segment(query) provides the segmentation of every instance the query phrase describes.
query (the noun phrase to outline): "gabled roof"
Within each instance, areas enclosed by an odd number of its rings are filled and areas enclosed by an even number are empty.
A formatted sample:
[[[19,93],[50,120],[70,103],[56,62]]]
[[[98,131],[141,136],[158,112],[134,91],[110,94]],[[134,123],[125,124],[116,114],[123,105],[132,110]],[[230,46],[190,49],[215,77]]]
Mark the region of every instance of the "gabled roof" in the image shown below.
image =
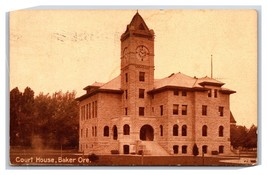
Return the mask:
[[[154,31],[149,29],[145,22],[139,13],[137,12],[132,19],[130,23],[130,24],[127,25],[126,30],[121,36],[121,40],[123,40],[130,36],[131,35],[139,36],[143,37],[154,38]]]
[[[154,89],[148,92],[154,92],[162,90],[167,88],[168,89],[178,88],[183,89],[197,90],[204,91],[210,89],[205,86],[207,85],[220,87],[220,88],[220,92],[228,94],[234,93],[236,92],[229,89],[221,87],[222,86],[225,84],[217,80],[206,76],[206,77],[199,78],[193,77],[188,76],[179,72],[179,73],[174,74],[174,73],[167,77],[160,79],[155,80],[154,83]]]
[[[236,121],[232,114],[231,110],[230,113],[230,123],[232,124],[236,124]]]
[[[83,94],[82,96],[77,98],[76,100],[81,101],[97,93],[102,92],[111,93],[120,94],[124,92],[121,89],[121,76],[119,75],[110,81],[106,83],[102,83],[96,82],[91,85],[88,86],[83,89],[88,91],[87,92],[84,96]]]

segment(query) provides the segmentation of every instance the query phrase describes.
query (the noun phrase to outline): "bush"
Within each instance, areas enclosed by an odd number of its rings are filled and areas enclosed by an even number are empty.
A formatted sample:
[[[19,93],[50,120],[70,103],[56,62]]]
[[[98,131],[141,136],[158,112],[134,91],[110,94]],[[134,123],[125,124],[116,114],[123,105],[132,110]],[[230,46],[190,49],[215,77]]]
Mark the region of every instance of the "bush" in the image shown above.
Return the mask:
[[[119,154],[119,150],[111,150],[111,154]]]
[[[196,144],[194,144],[193,149],[193,155],[195,156],[199,155],[199,150]]]
[[[97,155],[93,153],[88,156],[88,157],[91,162],[95,162],[99,160],[99,156],[97,156]]]
[[[212,151],[211,154],[214,155],[218,155],[218,151]]]

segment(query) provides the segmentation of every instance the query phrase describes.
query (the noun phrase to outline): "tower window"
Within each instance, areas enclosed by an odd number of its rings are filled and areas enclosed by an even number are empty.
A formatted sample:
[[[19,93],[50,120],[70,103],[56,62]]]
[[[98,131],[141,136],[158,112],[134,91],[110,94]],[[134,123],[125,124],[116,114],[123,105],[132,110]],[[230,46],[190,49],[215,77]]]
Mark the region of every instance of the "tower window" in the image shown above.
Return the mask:
[[[207,114],[207,106],[206,105],[202,105],[202,115],[206,116]]]
[[[128,97],[128,92],[129,91],[125,90],[125,99],[129,98]]]
[[[208,97],[211,97],[212,96],[212,92],[210,88],[208,91]]]
[[[214,98],[217,98],[218,90],[216,88],[214,91]]]
[[[139,116],[144,116],[144,112],[145,108],[143,107],[139,107]]]
[[[145,90],[146,89],[139,89],[139,98],[144,98]]]
[[[220,105],[219,110],[219,115],[222,116],[224,115],[224,107],[221,107]]]
[[[178,111],[179,105],[177,104],[173,104],[173,115],[178,115]]]
[[[160,105],[160,114],[162,117],[163,113],[163,105]]]
[[[117,127],[115,124],[113,127],[113,140],[117,140],[118,136]]]
[[[187,96],[187,93],[184,89],[182,92],[182,96]]]
[[[224,133],[224,128],[225,127],[221,126],[219,128],[219,137],[223,137]]]
[[[178,96],[179,94],[178,88],[177,90],[176,88],[173,92],[175,96]]]
[[[182,115],[187,115],[187,105],[182,105]]]
[[[125,115],[128,115],[128,110],[126,106],[125,111]]]
[[[95,136],[97,136],[97,127],[95,125]]]
[[[128,73],[125,73],[125,81],[128,82]]]
[[[139,81],[143,81],[144,83],[145,79],[145,72],[139,72]]]

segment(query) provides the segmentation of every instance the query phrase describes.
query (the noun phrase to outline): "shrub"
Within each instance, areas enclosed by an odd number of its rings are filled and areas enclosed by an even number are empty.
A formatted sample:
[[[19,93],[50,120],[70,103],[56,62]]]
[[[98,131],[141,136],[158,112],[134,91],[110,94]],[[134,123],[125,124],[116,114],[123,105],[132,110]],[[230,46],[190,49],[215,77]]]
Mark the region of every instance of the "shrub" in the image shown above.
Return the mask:
[[[199,150],[196,144],[194,144],[193,149],[193,155],[196,156],[199,154]]]
[[[119,154],[119,150],[111,150],[111,154]]]
[[[88,157],[91,162],[95,162],[99,160],[99,156],[97,156],[97,155],[93,153],[88,156]]]
[[[214,155],[218,155],[218,151],[212,151],[211,154]]]

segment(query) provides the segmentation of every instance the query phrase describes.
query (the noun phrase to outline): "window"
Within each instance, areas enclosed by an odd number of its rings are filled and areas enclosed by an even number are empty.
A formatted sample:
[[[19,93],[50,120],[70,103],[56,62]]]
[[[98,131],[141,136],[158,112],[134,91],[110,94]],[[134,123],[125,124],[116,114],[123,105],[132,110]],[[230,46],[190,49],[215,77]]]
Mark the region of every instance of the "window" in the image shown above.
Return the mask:
[[[151,108],[153,115],[154,113],[154,107]]]
[[[179,93],[178,89],[176,89],[173,91],[175,96],[178,96],[179,94]]]
[[[178,154],[179,146],[177,145],[173,145],[173,152],[174,154]]]
[[[144,98],[145,90],[146,89],[139,89],[139,98]]]
[[[207,106],[206,105],[202,105],[202,115],[206,116],[207,114]]]
[[[88,128],[86,128],[86,139],[88,136]]]
[[[97,127],[95,125],[95,138],[97,135]]]
[[[163,136],[163,127],[164,126],[160,125],[160,136]]]
[[[173,136],[178,136],[178,125],[176,123],[173,127]]]
[[[214,91],[214,98],[217,98],[218,90],[216,88]]]
[[[182,92],[182,96],[187,96],[187,93],[184,89]]]
[[[162,117],[163,113],[163,105],[160,105],[160,114]]]
[[[113,129],[113,140],[117,140],[118,136],[117,128],[116,125],[114,125],[112,131]]]
[[[95,101],[95,117],[97,117],[97,101]]]
[[[130,135],[130,126],[127,124],[126,123],[123,127],[123,134],[126,135]]]
[[[81,134],[80,136],[82,139],[83,135],[83,129],[81,129]]]
[[[219,107],[219,115],[222,116],[224,115],[224,107]]]
[[[91,103],[89,103],[89,119],[91,119]]]
[[[219,153],[224,153],[224,146],[220,145],[222,146],[219,146]]]
[[[128,73],[125,73],[125,81],[128,82]]]
[[[207,136],[207,132],[208,128],[205,124],[202,128],[202,136],[206,137]]]
[[[179,105],[177,104],[173,104],[173,115],[178,115],[178,111]]]
[[[129,91],[125,90],[125,99],[129,98],[128,97],[128,92]]]
[[[223,137],[224,133],[224,128],[225,127],[221,126],[219,128],[219,137]]]
[[[94,118],[94,112],[95,114],[94,109],[95,109],[94,102],[92,102],[92,118]]]
[[[86,120],[88,120],[88,104],[86,104]]]
[[[208,97],[211,97],[212,96],[212,92],[210,88],[208,91]]]
[[[208,149],[207,145],[203,145],[202,148],[202,153],[206,154],[207,152],[207,147]]]
[[[188,146],[184,145],[182,147],[182,154],[186,154],[187,152],[187,147]]]
[[[109,128],[110,127],[106,126],[104,128],[104,137],[108,137],[109,135]]]
[[[182,115],[187,115],[187,105],[182,105]]]
[[[139,107],[139,116],[144,116],[144,107]]]
[[[128,115],[128,110],[126,106],[125,111],[125,115]]]
[[[139,72],[139,81],[143,81],[144,83],[145,79],[145,72]]]
[[[182,127],[182,136],[187,136],[187,127],[188,126],[184,125]]]
[[[92,127],[92,135],[93,137],[95,132],[94,131],[94,127]]]

